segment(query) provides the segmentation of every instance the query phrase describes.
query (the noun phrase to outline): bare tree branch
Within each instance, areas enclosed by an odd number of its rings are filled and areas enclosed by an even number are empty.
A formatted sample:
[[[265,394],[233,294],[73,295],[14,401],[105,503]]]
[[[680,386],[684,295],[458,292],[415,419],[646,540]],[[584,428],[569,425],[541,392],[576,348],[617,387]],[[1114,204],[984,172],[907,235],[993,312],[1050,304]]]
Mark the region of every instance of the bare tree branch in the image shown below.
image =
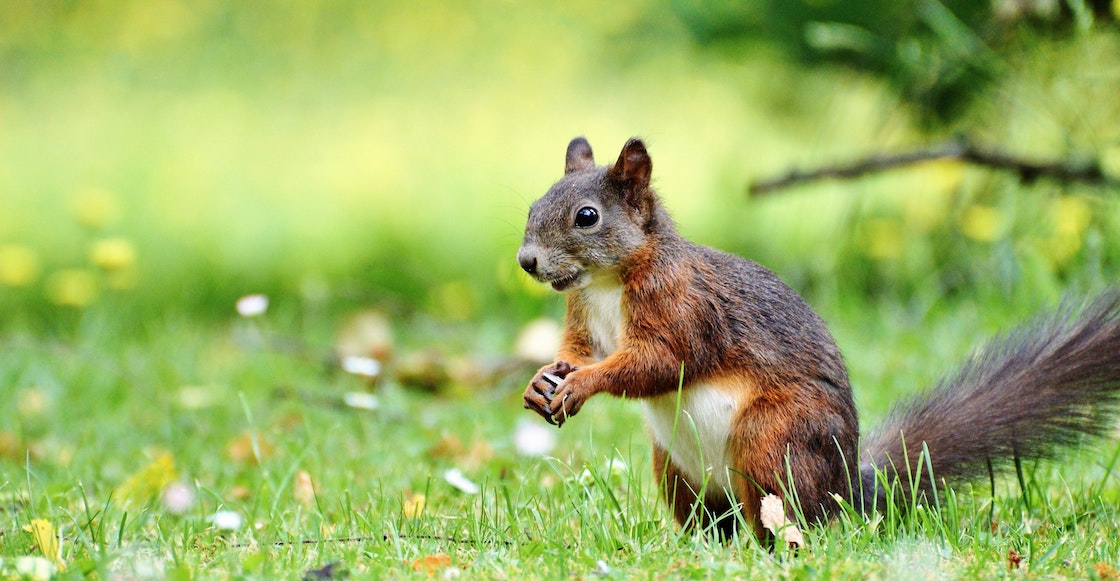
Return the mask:
[[[982,149],[965,140],[955,140],[932,148],[890,155],[874,155],[854,162],[821,167],[808,170],[792,170],[783,176],[755,181],[748,187],[749,195],[762,196],[776,191],[826,179],[854,179],[864,175],[935,160],[952,159],[985,167],[1013,172],[1024,182],[1028,183],[1044,178],[1065,182],[1077,182],[1102,185],[1117,184],[1116,180],[1105,173],[1098,161],[1077,162],[1073,161],[1042,161],[1023,158],[1000,151]]]

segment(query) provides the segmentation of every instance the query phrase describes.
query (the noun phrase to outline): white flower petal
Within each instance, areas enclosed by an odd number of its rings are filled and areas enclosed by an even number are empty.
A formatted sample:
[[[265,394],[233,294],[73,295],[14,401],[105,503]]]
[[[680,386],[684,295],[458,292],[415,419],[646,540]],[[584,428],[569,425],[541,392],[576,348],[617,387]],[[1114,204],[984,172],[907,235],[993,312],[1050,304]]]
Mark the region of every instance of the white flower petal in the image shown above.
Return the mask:
[[[513,440],[514,446],[518,453],[525,456],[540,457],[548,455],[557,446],[557,432],[542,422],[525,419],[520,419],[514,429]]]
[[[240,316],[248,318],[263,315],[267,310],[269,305],[269,301],[268,297],[262,294],[251,294],[239,298],[236,303],[236,309]]]
[[[208,520],[212,523],[214,527],[220,530],[227,530],[231,531],[239,529],[243,524],[243,519],[237,512],[228,510],[221,510],[214,513]]]
[[[345,405],[352,408],[372,411],[378,409],[379,405],[379,400],[376,395],[363,392],[346,392],[343,397]]]
[[[447,483],[464,493],[473,495],[479,493],[481,489],[477,484],[467,478],[460,469],[456,468],[446,470],[443,474],[443,477]]]
[[[351,374],[374,378],[381,374],[382,367],[381,362],[376,359],[370,357],[352,356],[347,356],[342,359],[341,366],[344,371]]]

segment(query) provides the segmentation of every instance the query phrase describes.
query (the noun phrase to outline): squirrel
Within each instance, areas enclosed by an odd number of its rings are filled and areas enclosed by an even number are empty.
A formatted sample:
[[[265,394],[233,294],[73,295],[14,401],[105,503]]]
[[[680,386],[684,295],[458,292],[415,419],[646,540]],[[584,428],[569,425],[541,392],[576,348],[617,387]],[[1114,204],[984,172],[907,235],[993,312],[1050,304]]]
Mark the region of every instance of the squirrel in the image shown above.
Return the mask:
[[[927,494],[940,485],[970,481],[1017,460],[1051,458],[1087,437],[1103,437],[1113,428],[1120,406],[1120,290],[1112,289],[1080,308],[1071,303],[987,344],[934,388],[894,408],[880,428],[862,439],[845,362],[823,319],[774,273],[755,262],[683,239],[650,183],[652,161],[641,139],[629,139],[613,166],[596,166],[588,140],[578,136],[567,147],[563,177],[530,207],[524,239],[516,255],[521,267],[535,279],[566,295],[567,311],[556,361],[539,369],[523,393],[524,406],[559,427],[579,412],[589,398],[600,393],[640,400],[652,439],[654,476],[677,522],[685,528],[700,527],[730,537],[743,522],[761,536],[760,500],[769,493],[782,497],[791,517],[795,503],[807,523],[823,522],[839,508],[838,497],[864,512],[882,509],[897,494]]]

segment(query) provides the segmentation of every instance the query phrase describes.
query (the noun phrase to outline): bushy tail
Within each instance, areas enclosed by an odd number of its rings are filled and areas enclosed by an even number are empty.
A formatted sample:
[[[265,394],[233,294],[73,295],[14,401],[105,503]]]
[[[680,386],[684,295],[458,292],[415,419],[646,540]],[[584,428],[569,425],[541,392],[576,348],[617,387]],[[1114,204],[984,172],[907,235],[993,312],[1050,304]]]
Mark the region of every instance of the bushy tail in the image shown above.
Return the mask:
[[[941,381],[934,389],[896,407],[876,432],[865,439],[860,474],[864,507],[883,506],[887,499],[881,482],[876,481],[875,468],[885,473],[904,492],[930,492],[929,462],[936,482],[958,483],[989,474],[989,470],[1004,467],[1012,460],[1049,458],[1089,437],[1102,437],[1115,427],[1120,405],[1120,289],[1111,290],[1082,308],[1067,303],[1049,316],[1042,316],[1007,335],[996,338],[972,355],[956,373]],[[930,454],[918,470],[924,444]]]

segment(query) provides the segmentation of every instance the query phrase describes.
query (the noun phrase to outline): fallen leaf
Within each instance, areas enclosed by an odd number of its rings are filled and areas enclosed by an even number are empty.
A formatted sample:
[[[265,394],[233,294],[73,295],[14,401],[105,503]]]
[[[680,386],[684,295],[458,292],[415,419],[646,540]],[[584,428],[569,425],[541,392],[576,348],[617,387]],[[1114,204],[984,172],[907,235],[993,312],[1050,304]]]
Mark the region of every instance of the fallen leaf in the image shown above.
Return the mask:
[[[427,455],[431,458],[435,459],[454,460],[462,457],[465,452],[465,448],[460,438],[454,434],[444,433],[439,440],[427,450]]]
[[[256,465],[270,457],[275,451],[274,446],[262,436],[258,435],[254,438],[249,432],[245,432],[230,442],[227,446],[226,451],[231,460],[241,463]]]
[[[335,339],[335,352],[340,362],[350,357],[369,358],[380,362],[389,360],[394,349],[394,343],[392,327],[388,319],[381,312],[370,310],[355,314],[343,325]]]
[[[1103,581],[1115,581],[1120,579],[1120,573],[1116,569],[1106,562],[1098,562],[1093,566],[1097,577]]]
[[[784,541],[790,546],[800,547],[804,545],[804,539],[799,529],[787,519],[782,499],[773,494],[769,494],[761,500],[759,516],[764,527],[772,533],[775,537]]]
[[[406,493],[403,503],[402,508],[404,515],[408,518],[416,518],[422,514],[426,503],[426,498],[424,494],[420,493]]]
[[[115,490],[114,497],[122,500],[125,505],[132,503],[144,503],[162,494],[166,486],[178,479],[174,456],[169,452],[161,451],[156,453],[153,460],[133,474]]]
[[[65,568],[61,554],[61,546],[59,540],[50,521],[43,519],[32,519],[30,524],[24,527],[24,530],[30,532],[33,538],[35,545],[38,549],[41,555],[52,563],[61,570]]]
[[[427,452],[428,456],[434,459],[450,460],[470,468],[478,467],[490,461],[494,455],[493,447],[488,441],[478,438],[472,441],[468,449],[457,435],[451,434],[444,434]]]
[[[245,500],[251,496],[251,491],[248,487],[241,485],[236,485],[230,489],[228,497],[235,500]]]
[[[25,455],[27,450],[18,436],[10,431],[0,431],[0,458],[5,458],[14,462],[21,462],[26,460]]]
[[[401,384],[431,392],[438,392],[445,388],[450,380],[446,358],[444,354],[437,350],[430,349],[423,351],[411,353],[399,357],[394,369],[396,377]]]
[[[299,470],[296,474],[293,483],[293,496],[296,501],[306,506],[311,506],[315,503],[316,493],[314,483],[309,473],[305,470]]]
[[[1019,568],[1022,560],[1022,558],[1014,549],[1010,549],[1008,555],[1008,570],[1014,570]]]
[[[445,553],[439,553],[422,557],[412,562],[413,569],[418,572],[433,575],[439,571],[448,567],[451,565],[451,557]]]

